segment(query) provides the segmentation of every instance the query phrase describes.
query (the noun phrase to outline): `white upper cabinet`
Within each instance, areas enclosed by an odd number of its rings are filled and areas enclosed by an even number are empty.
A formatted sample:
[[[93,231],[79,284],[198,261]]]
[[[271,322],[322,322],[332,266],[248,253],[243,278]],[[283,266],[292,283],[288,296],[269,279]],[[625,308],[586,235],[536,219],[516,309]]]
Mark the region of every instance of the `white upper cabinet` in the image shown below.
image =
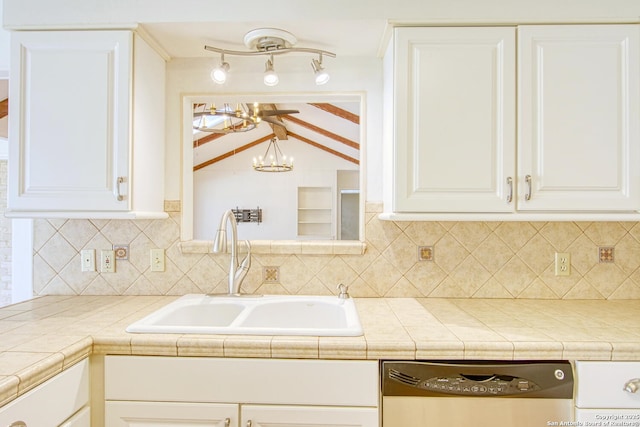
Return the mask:
[[[12,33],[9,177],[8,198],[8,215],[16,217],[95,217],[110,218],[163,217],[164,181],[164,60],[139,37],[130,31],[21,31]]]
[[[519,60],[519,121],[518,150],[519,190],[518,209],[549,211],[563,210],[612,211],[636,211],[640,206],[640,25],[552,25],[548,26],[522,26],[518,28]]]
[[[516,203],[508,199],[513,187],[506,181],[515,179],[515,28],[478,27],[474,28],[395,28],[394,88],[395,124],[394,138],[395,142],[394,165],[395,174],[393,210],[400,212],[512,212]]]
[[[394,108],[391,132],[386,135],[393,140],[390,154],[393,184],[385,203],[391,219],[402,219],[403,214],[446,213],[507,214],[495,218],[532,219],[540,212],[560,220],[562,214],[609,213],[636,213],[640,207],[640,25],[526,25],[517,27],[395,28],[393,45],[384,62],[393,64],[390,94]]]

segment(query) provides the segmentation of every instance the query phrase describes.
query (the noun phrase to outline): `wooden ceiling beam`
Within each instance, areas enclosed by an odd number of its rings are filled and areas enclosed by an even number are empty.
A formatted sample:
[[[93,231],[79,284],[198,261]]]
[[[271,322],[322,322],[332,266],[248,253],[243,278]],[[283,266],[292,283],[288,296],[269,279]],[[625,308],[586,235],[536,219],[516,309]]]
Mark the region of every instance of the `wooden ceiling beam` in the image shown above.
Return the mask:
[[[285,119],[292,122],[311,130],[324,136],[344,144],[359,151],[359,143],[355,142],[336,134],[319,127],[295,117],[290,115],[285,115]],[[288,135],[292,135],[290,131]]]
[[[278,140],[286,140],[288,139],[287,135],[287,131],[282,120],[281,116],[270,116],[269,118],[283,124],[280,126],[268,122],[268,123],[272,130]],[[276,104],[263,104],[261,109],[269,111],[277,110]]]
[[[328,103],[312,103],[308,104],[311,105],[322,110],[352,122],[359,125],[360,123],[359,116],[350,112],[340,108]]]
[[[1,101],[0,102],[0,119],[5,117],[8,116],[8,102],[9,102],[8,98]]]
[[[289,132],[289,137],[299,140],[331,154],[338,157],[348,161],[357,165],[359,165],[359,160],[349,156],[318,143],[300,135],[294,134],[296,133]]]
[[[258,139],[251,142],[207,161],[194,166],[193,169],[195,171],[225,159],[248,149],[252,147],[260,144],[271,139],[276,135],[271,134]]]
[[[215,140],[224,136],[226,134],[212,133],[201,138],[194,140],[193,144],[194,148],[196,148],[202,145]]]

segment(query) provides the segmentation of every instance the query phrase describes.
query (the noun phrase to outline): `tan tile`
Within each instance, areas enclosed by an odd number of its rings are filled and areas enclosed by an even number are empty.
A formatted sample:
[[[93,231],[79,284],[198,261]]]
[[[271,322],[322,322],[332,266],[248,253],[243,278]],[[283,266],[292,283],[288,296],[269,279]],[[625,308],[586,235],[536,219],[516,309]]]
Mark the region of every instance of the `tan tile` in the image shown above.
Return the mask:
[[[366,359],[367,353],[366,339],[362,336],[360,337],[319,337],[319,358],[324,359]]]
[[[42,383],[48,379],[56,375],[62,371],[64,355],[57,353],[52,354],[44,353],[26,353],[15,353],[27,358],[37,360],[21,369],[16,371],[16,375],[20,378],[20,382],[18,387],[19,395]]]
[[[93,340],[91,337],[87,336],[63,349],[59,352],[64,356],[63,369],[65,369],[70,366],[90,356],[93,348]]]
[[[548,360],[560,360],[563,356],[563,343],[547,341],[546,342],[540,341],[535,341],[531,342],[525,341],[516,341],[512,343],[514,347],[513,354],[513,360],[533,360],[537,359]]]
[[[101,333],[94,336],[93,341],[93,354],[113,354],[128,355],[132,354],[131,339],[133,335],[124,332],[117,334],[111,334]]]
[[[584,234],[597,246],[614,246],[626,233],[626,229],[616,222],[594,222],[584,230]]]
[[[271,336],[244,336],[238,335],[236,336],[227,336],[224,342],[224,357],[271,357]]]
[[[464,359],[464,343],[461,341],[453,340],[451,341],[436,341],[432,342],[428,341],[421,341],[416,344],[416,359]]]
[[[271,357],[276,358],[292,358],[315,359],[319,358],[319,341],[318,337],[308,336],[274,336],[271,341]]]
[[[190,357],[191,356],[201,356],[220,357],[224,356],[224,343],[225,337],[220,336],[182,335],[177,341],[177,348],[178,356]]]
[[[541,274],[549,265],[553,263],[555,250],[551,244],[546,241],[541,235],[535,235],[519,250],[517,252],[518,257],[536,274]]]
[[[569,360],[611,360],[612,356],[612,346],[610,343],[598,342],[563,341],[563,353],[562,358]]]
[[[502,222],[493,232],[508,246],[509,246],[512,251],[516,252],[526,244],[537,232],[535,228],[530,223],[524,222]]]
[[[514,252],[497,236],[495,234],[491,234],[482,242],[478,245],[476,249],[472,252],[472,256],[481,263],[486,270],[493,274],[499,270],[514,256]]]
[[[480,359],[485,360],[509,360],[513,359],[514,351],[513,343],[504,341],[474,341],[464,340],[464,358],[470,360],[474,359],[476,360]]]
[[[637,341],[633,343],[629,342],[611,342],[612,347],[612,351],[611,360],[622,360],[637,361],[640,353],[640,346]]]
[[[539,232],[557,251],[565,251],[566,248],[570,246],[572,242],[582,234],[582,230],[576,226],[576,224],[572,222],[549,222],[542,227]]]
[[[414,341],[408,340],[387,340],[369,339],[367,336],[366,340],[367,348],[367,359],[415,359],[416,350]]]
[[[370,287],[376,291],[378,296],[384,296],[388,291],[403,275],[396,269],[394,265],[389,262],[383,257],[381,256],[364,271],[359,275]]]
[[[469,255],[469,251],[466,250],[463,245],[456,240],[451,235],[447,234],[435,244],[435,263],[447,273],[454,271],[459,264]]]
[[[181,335],[167,334],[160,334],[146,335],[142,334],[140,335],[133,335],[131,339],[131,355],[154,355],[177,356],[177,341]]]
[[[453,237],[465,247],[469,252],[473,252],[492,232],[488,226],[482,222],[470,222],[465,221],[461,222],[458,222],[451,228],[450,233]]]
[[[18,388],[20,380],[17,376],[12,375],[8,376],[4,376],[0,375],[0,407],[12,400],[16,398],[18,394]]]

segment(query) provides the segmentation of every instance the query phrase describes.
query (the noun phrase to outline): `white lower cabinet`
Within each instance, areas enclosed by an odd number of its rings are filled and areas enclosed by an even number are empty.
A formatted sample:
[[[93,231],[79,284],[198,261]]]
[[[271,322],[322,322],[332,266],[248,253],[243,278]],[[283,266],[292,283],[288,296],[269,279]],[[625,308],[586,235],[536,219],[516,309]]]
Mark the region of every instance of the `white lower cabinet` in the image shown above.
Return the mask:
[[[292,406],[242,405],[240,426],[247,427],[297,427],[301,426],[310,427],[342,427],[346,426],[353,427],[378,426],[378,420],[377,409],[371,408]]]
[[[230,404],[155,402],[108,401],[105,405],[105,426],[127,427],[144,425],[149,427],[156,426],[166,426],[169,421],[175,427],[189,426],[234,427],[238,425],[238,405]]]
[[[106,356],[105,361],[105,427],[170,425],[174,426],[207,425],[218,427],[330,427],[334,426],[379,427],[378,402],[378,366],[376,361],[307,360],[291,359],[245,359],[121,356]]]
[[[302,425],[306,427],[336,427],[347,426],[354,427],[377,426],[378,421],[377,410],[369,408],[357,408],[269,405],[250,405],[172,402],[133,402],[107,401],[105,408],[105,426],[130,427],[143,425],[149,427],[170,425],[175,427],[190,426],[235,427],[244,426],[249,427],[298,427]]]
[[[575,421],[581,423],[580,425],[625,426],[640,426],[640,362],[585,362],[577,361],[575,365],[577,385],[575,395]]]
[[[47,381],[41,385],[26,393],[0,409],[0,426],[5,427],[21,422],[28,427],[90,427],[89,388],[89,373],[88,360],[84,360]]]

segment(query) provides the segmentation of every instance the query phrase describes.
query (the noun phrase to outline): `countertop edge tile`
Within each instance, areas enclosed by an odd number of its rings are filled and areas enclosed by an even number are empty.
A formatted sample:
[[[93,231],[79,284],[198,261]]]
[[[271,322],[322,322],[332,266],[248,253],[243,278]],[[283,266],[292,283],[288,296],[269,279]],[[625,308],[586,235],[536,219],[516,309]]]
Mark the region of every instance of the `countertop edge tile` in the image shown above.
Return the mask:
[[[4,376],[0,377],[0,407],[13,400],[18,396],[20,379],[14,375]]]

